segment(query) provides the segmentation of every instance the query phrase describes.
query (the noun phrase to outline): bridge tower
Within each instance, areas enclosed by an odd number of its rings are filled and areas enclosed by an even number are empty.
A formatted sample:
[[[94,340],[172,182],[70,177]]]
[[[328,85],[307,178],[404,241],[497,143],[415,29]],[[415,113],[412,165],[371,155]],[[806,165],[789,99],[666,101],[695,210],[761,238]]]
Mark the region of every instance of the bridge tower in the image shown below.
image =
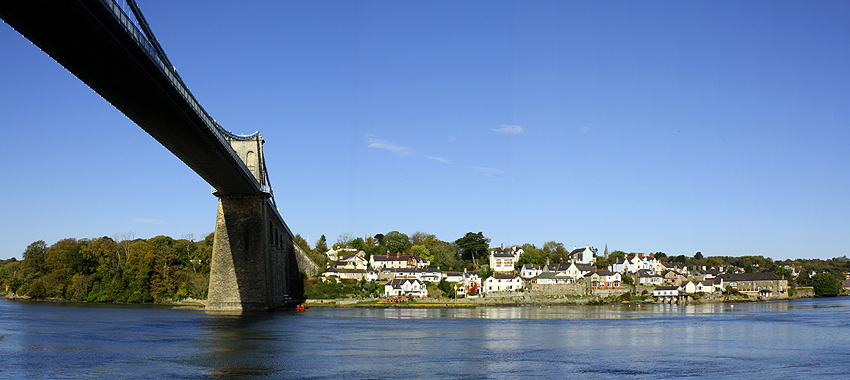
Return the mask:
[[[298,266],[294,252],[291,233],[281,221],[273,202],[268,201],[272,196],[268,185],[263,154],[263,138],[258,136],[249,140],[227,139],[231,146],[265,191],[260,194],[227,194],[219,192],[214,193],[219,198],[211,266],[209,289],[206,310],[214,312],[242,312],[271,310],[284,305],[292,292],[297,292]]]

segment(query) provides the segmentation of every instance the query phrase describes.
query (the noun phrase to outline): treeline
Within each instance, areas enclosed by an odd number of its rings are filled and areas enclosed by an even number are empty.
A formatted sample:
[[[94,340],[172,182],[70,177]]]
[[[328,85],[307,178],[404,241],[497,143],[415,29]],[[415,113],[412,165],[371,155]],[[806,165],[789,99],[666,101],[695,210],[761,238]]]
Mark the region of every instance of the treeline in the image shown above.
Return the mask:
[[[443,271],[469,269],[473,269],[488,261],[490,239],[485,237],[482,232],[475,233],[469,232],[452,242],[442,241],[432,234],[417,232],[409,235],[396,231],[392,231],[385,234],[380,233],[363,237],[354,238],[349,234],[341,234],[335,243],[330,245],[323,234],[312,248],[307,241],[297,234],[294,239],[294,243],[307,253],[321,268],[325,268],[327,261],[326,253],[329,249],[352,248],[364,251],[367,261],[372,255],[401,254],[410,254],[429,259],[432,267],[440,267]]]
[[[130,235],[89,239],[64,239],[48,247],[44,241],[34,242],[27,247],[21,260],[0,260],[0,286],[9,294],[39,298],[57,298],[98,302],[157,302],[187,298],[205,299],[207,295],[213,236],[212,232],[204,240],[180,239],[160,236],[149,239],[135,239]],[[327,249],[352,248],[365,251],[367,261],[372,255],[411,254],[430,259],[432,267],[439,267],[442,271],[479,270],[485,278],[491,273],[487,267],[491,241],[480,232],[469,232],[452,242],[442,241],[432,234],[417,232],[409,235],[396,231],[359,238],[344,233],[330,246],[324,235],[312,246],[298,234],[293,241],[322,268],[327,267]],[[850,272],[850,261],[845,257],[826,260],[804,259],[775,261],[761,256],[718,256],[704,257],[700,251],[691,256],[681,255],[672,256],[656,251],[653,256],[663,261],[681,263],[692,269],[707,267],[737,267],[749,272],[773,272],[791,281],[790,286],[814,286],[828,273],[831,286],[845,278],[845,273]],[[551,241],[540,247],[530,244],[520,245],[524,252],[517,265],[568,262],[570,250],[562,243]],[[333,288],[323,289],[321,282],[306,280],[305,293],[328,293],[375,294],[375,285],[367,283],[350,284],[351,290],[335,283]],[[636,254],[615,250],[606,257],[595,248],[590,248],[597,256],[597,268],[603,269],[623,258]],[[795,278],[787,267],[792,267],[801,272]]]
[[[124,238],[64,239],[49,246],[43,241],[37,241],[26,247],[22,260],[8,259],[0,269],[0,283],[7,294],[32,297],[37,299],[54,298],[95,302],[158,302],[188,298],[206,299],[208,287],[213,234],[209,234],[204,240],[195,242],[190,239],[177,240],[166,236],[159,236],[145,240],[128,236]]]

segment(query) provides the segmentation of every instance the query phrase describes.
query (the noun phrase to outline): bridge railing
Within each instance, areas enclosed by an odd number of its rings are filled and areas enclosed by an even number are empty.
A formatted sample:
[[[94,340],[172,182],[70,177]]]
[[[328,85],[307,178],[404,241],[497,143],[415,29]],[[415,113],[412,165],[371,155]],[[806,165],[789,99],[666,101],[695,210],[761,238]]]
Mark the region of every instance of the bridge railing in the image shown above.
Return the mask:
[[[249,135],[238,135],[228,131],[219,125],[205,110],[197,101],[172,66],[166,64],[144,34],[124,11],[119,3],[114,0],[100,0],[103,4],[156,65],[189,105],[213,133],[222,145],[247,174],[251,172],[231,147],[227,139],[246,140],[257,138],[259,131]],[[255,180],[260,191],[267,192],[266,185]],[[253,179],[253,175],[248,176]]]

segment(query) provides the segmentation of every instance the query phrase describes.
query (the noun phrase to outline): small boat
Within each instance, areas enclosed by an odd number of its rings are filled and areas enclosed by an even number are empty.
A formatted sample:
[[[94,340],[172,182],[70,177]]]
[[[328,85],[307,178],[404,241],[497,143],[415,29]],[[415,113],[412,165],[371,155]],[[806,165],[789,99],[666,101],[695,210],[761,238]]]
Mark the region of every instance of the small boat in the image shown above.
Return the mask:
[[[300,304],[295,307],[295,309],[298,311],[303,311],[309,309],[309,306],[303,305],[304,304]]]

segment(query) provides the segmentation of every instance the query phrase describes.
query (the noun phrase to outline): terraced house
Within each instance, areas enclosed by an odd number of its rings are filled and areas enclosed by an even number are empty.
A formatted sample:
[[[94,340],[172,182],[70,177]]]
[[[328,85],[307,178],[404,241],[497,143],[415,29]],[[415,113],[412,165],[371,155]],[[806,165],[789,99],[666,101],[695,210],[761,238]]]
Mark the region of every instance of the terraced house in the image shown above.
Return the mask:
[[[768,297],[775,297],[787,295],[788,285],[788,281],[773,273],[769,272],[764,272],[760,273],[748,273],[722,274],[714,278],[714,284],[724,290],[728,286],[742,293],[753,296]]]

